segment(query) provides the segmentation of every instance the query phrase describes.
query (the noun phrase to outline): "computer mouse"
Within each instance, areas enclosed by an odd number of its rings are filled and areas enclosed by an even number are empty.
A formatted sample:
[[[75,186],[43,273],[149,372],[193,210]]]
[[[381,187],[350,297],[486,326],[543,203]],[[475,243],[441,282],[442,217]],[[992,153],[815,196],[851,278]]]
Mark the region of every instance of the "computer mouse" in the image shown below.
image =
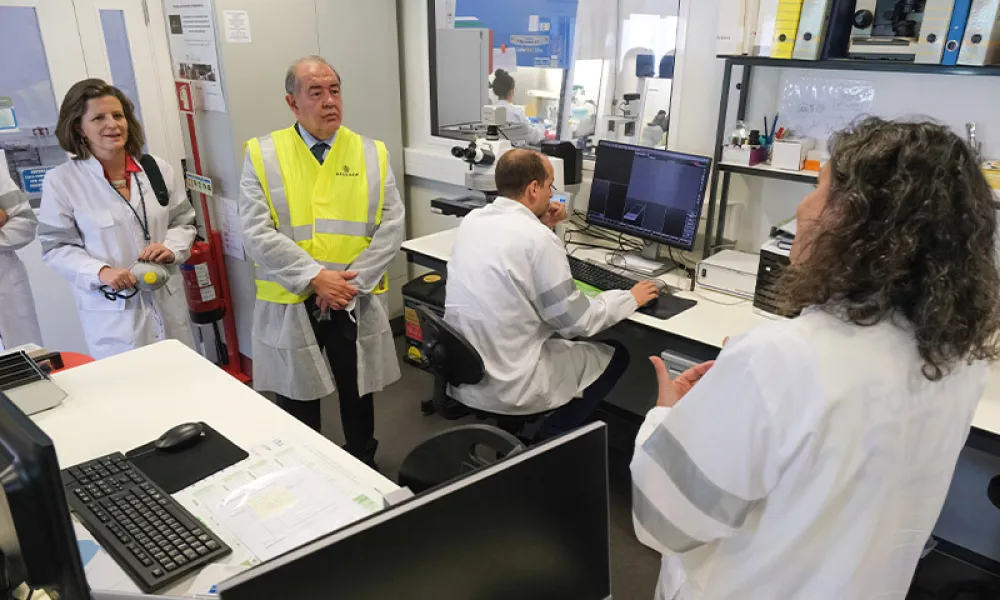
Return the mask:
[[[652,279],[653,282],[657,288],[658,291],[661,295],[670,292],[670,286],[664,281],[660,279]]]
[[[156,449],[166,451],[178,451],[191,447],[200,441],[205,434],[205,427],[202,423],[192,422],[182,424],[174,427],[165,432],[155,441],[154,445]]]

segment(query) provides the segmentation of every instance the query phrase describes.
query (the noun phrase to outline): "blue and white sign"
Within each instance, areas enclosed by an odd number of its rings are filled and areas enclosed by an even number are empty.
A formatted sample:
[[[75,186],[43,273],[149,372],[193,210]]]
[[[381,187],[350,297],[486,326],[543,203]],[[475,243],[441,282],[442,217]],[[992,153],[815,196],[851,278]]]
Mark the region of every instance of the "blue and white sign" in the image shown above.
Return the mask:
[[[512,48],[516,50],[517,65],[521,67],[547,67],[569,69],[572,57],[578,0],[456,0],[456,27],[486,28],[493,31],[493,48]]]
[[[27,194],[40,194],[42,191],[43,181],[46,174],[56,166],[37,166],[35,167],[25,167],[18,169],[18,171],[24,193]]]

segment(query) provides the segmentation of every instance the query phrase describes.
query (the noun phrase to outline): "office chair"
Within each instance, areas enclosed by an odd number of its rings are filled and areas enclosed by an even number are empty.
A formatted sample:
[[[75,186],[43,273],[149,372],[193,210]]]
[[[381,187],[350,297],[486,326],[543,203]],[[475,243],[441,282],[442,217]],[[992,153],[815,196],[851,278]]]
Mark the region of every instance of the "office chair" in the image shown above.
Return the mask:
[[[525,445],[515,436],[495,427],[483,424],[472,424],[456,427],[438,434],[422,443],[409,453],[401,465],[397,483],[417,494],[519,453],[525,449]]]
[[[498,414],[467,407],[447,396],[448,386],[473,385],[479,383],[485,375],[485,365],[479,353],[455,328],[448,324],[435,312],[424,306],[417,306],[416,311],[422,332],[423,356],[435,378],[434,394],[430,402],[424,402],[421,407],[425,414],[438,414],[449,420],[455,420],[473,414],[482,419],[495,420],[499,428],[514,435],[520,435],[526,425],[541,418],[544,414],[517,416]]]

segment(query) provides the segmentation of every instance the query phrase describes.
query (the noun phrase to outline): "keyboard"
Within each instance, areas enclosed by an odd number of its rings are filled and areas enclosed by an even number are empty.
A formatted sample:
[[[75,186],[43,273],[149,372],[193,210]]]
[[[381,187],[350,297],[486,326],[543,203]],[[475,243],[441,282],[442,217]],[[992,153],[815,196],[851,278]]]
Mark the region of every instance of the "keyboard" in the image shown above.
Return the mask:
[[[231,549],[212,533],[168,494],[158,487],[120,453],[114,453],[62,470],[62,480],[70,508],[101,545],[127,573],[144,593],[150,593],[163,588],[215,561],[231,553]]]
[[[636,285],[638,281],[591,262],[569,256],[569,262],[573,278],[603,291],[610,290],[630,290]]]
[[[568,256],[572,277],[577,280],[603,291],[610,290],[631,290],[639,281],[592,262]],[[696,305],[696,301],[677,297],[672,295],[673,288],[661,288],[661,295],[657,298],[639,308],[639,312],[661,319],[667,319]]]

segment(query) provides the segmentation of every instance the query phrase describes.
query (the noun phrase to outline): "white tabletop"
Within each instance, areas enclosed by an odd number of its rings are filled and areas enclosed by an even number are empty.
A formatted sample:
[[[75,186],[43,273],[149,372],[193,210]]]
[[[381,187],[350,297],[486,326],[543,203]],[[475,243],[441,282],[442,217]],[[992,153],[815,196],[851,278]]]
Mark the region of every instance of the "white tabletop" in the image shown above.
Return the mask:
[[[384,494],[399,489],[396,485],[322,436],[290,416],[271,402],[179,342],[166,341],[55,374],[53,379],[68,395],[61,406],[36,414],[32,418],[54,442],[60,464],[63,468],[116,451],[125,452],[155,439],[172,427],[185,422],[204,421],[243,449],[265,442],[279,435],[291,436],[321,451],[356,478]]]
[[[695,292],[681,291],[674,294],[678,297],[696,300],[697,305],[671,318],[664,320],[640,313],[636,313],[628,319],[648,327],[720,348],[725,338],[745,332],[770,319],[754,312],[751,301],[698,288]],[[457,228],[403,242],[402,250],[445,262],[450,259]],[[595,260],[603,264],[608,251],[581,247],[573,250],[573,257]],[[677,272],[659,277],[668,284],[686,291],[688,280]]]
[[[697,288],[695,293],[683,291],[676,296],[698,300],[697,305],[667,320],[663,320],[639,313],[634,314],[630,320],[664,332],[673,334],[709,345],[720,347],[726,337],[743,333],[762,323],[769,322],[768,318],[754,312],[750,301],[741,301],[737,298]],[[1000,366],[993,366],[990,375],[990,379],[973,420],[973,427],[1000,435]],[[450,259],[457,228],[403,242],[403,250],[446,262]],[[607,251],[582,248],[574,252],[574,256],[593,259],[603,262]],[[660,278],[676,287],[681,287],[686,280],[674,273]]]

